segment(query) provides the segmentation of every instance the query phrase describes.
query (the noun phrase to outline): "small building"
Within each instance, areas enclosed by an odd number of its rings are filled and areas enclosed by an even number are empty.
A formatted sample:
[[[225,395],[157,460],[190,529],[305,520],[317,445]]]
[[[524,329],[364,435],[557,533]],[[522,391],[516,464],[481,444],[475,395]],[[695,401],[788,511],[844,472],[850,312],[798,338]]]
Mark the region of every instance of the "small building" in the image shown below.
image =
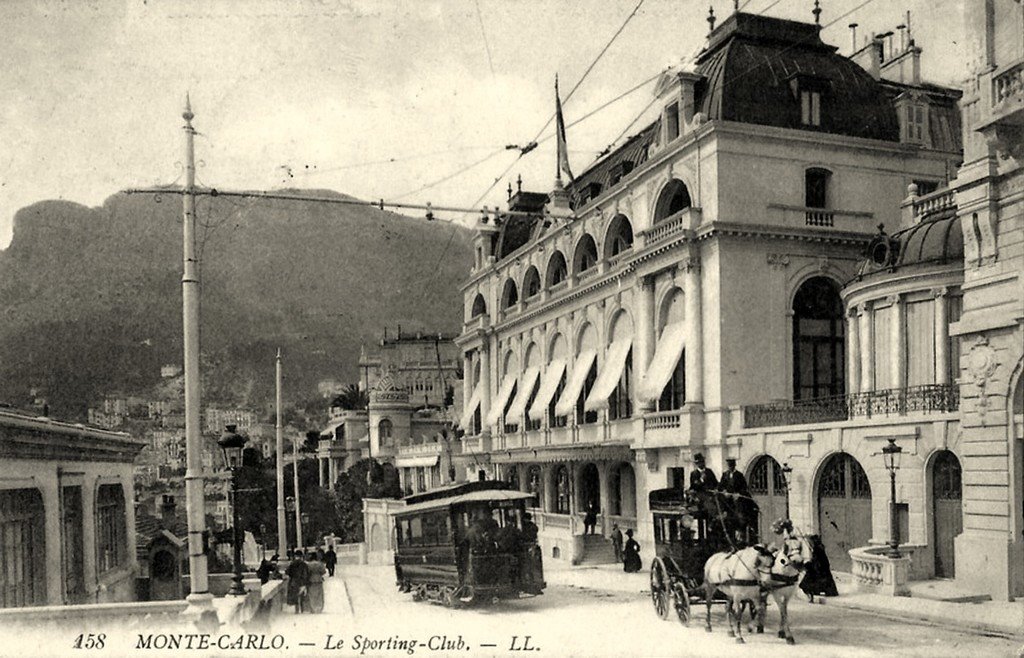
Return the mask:
[[[0,565],[0,608],[33,606],[134,601],[136,569],[133,461],[146,443],[127,435],[0,409],[0,538]]]
[[[187,522],[176,514],[177,508],[174,495],[163,494],[158,517],[140,510],[136,515],[136,555],[139,571],[136,581],[136,601],[176,600],[184,598],[185,594],[182,577],[186,571],[187,559]]]

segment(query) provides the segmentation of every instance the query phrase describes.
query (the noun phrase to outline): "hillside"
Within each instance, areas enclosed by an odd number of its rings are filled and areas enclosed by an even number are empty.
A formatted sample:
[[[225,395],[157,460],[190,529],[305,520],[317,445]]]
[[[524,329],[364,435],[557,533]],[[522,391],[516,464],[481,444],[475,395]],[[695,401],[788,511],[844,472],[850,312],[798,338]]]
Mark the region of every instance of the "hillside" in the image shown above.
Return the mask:
[[[462,319],[459,286],[471,267],[470,231],[444,222],[429,222],[367,207],[303,202],[200,197],[197,210],[201,253],[203,366],[207,400],[261,405],[272,399],[274,352],[283,348],[287,396],[294,400],[314,396],[316,381],[327,377],[355,381],[360,344],[376,342],[385,326],[407,330],[456,331]],[[158,382],[160,365],[181,362],[181,197],[116,194],[97,209],[61,201],[44,201],[20,210],[15,217],[13,242],[0,256],[0,401],[24,405],[31,387],[42,387],[55,415],[83,418],[86,406],[103,393],[141,391]]]

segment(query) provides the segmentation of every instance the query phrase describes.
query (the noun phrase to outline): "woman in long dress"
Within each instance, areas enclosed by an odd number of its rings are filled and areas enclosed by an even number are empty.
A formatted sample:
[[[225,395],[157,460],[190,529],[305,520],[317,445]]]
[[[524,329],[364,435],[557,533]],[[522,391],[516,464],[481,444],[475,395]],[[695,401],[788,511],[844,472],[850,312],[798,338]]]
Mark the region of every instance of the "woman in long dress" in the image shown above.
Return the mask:
[[[642,567],[642,563],[639,554],[640,547],[637,541],[633,539],[633,529],[627,529],[626,532],[627,539],[623,549],[624,559],[624,571],[628,573],[632,573],[640,571]]]
[[[308,555],[307,565],[309,569],[309,578],[308,593],[309,611],[315,613],[321,613],[324,608],[324,575],[326,572],[326,568],[322,561],[320,561],[315,553],[311,552]]]

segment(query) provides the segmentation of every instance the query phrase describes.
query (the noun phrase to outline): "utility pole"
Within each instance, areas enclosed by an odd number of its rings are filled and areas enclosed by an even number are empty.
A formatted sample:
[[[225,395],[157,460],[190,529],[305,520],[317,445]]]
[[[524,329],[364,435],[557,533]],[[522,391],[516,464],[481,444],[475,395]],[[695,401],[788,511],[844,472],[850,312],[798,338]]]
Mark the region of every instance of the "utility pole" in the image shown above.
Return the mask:
[[[298,441],[293,440],[293,468],[294,484],[295,510],[296,544],[297,548],[304,548],[302,533],[301,512],[298,469],[299,457]]]
[[[202,455],[203,450],[200,422],[200,372],[199,308],[200,296],[196,251],[195,226],[195,168],[193,114],[188,96],[183,114],[186,143],[186,178],[183,199],[183,265],[182,288],[183,312],[183,361],[186,450],[186,472],[185,479],[190,577],[189,612],[197,617],[204,612],[213,610],[211,594],[208,585],[208,566],[204,540],[206,535],[204,481]]]
[[[287,527],[284,484],[284,448],[282,418],[282,371],[281,352],[279,347],[276,358],[276,468],[277,502],[278,554],[283,559],[287,551]]]

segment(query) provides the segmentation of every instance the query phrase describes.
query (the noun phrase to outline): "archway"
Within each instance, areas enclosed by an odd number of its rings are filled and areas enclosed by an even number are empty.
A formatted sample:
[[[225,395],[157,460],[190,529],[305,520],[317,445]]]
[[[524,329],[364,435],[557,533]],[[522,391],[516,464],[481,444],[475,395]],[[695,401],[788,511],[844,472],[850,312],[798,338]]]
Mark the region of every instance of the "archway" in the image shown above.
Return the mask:
[[[792,305],[793,317],[793,383],[794,399],[803,400],[844,394],[845,373],[843,304],[839,292],[839,286],[829,278],[819,276],[806,280],[797,291]]]
[[[635,475],[631,464],[624,462],[610,471],[611,480],[610,485],[611,497],[609,513],[616,516],[636,517],[636,490]]]
[[[632,226],[628,218],[621,214],[614,217],[609,225],[605,236],[604,247],[604,255],[606,259],[610,259],[632,248],[634,239]]]
[[[565,258],[561,252],[555,251],[550,258],[546,269],[545,286],[550,288],[560,284],[567,280],[567,276],[568,272]]]
[[[561,465],[556,468],[554,479],[555,487],[555,496],[554,500],[555,506],[554,512],[561,514],[570,514],[570,484],[568,468],[564,465]]]
[[[851,559],[848,550],[867,545],[872,535],[871,492],[867,475],[857,460],[847,453],[835,453],[825,462],[820,472],[817,485],[818,525],[820,535],[833,570],[847,572],[851,570]]]
[[[539,272],[535,266],[531,266],[527,271],[524,277],[522,287],[522,295],[524,300],[530,299],[538,295],[541,289],[541,285]]]
[[[504,310],[509,308],[518,303],[518,291],[515,282],[511,279],[507,279],[504,285],[501,300],[501,309]]]
[[[788,499],[786,482],[782,467],[774,458],[768,455],[762,455],[755,460],[748,473],[748,488],[759,509],[759,536],[764,542],[772,537],[771,526],[776,519],[789,517]]]
[[[579,495],[577,496],[576,505],[578,512],[585,512],[592,503],[596,511],[600,511],[600,475],[597,466],[593,463],[587,463],[580,471],[578,477],[578,489]]]
[[[592,236],[585,234],[578,243],[573,258],[573,266],[572,270],[574,274],[579,274],[596,266],[597,260],[597,249],[596,244]]]
[[[960,463],[955,454],[948,450],[938,451],[932,460],[931,470],[933,519],[933,540],[936,577],[951,578],[955,577],[955,561],[954,538],[963,531],[962,498],[962,471]]]
[[[471,318],[475,318],[482,315],[486,315],[487,311],[485,300],[481,294],[477,294],[472,305]]]
[[[692,205],[690,196],[686,185],[681,181],[677,179],[672,179],[665,187],[659,196],[655,209],[653,223],[656,224],[688,207]]]
[[[527,492],[532,494],[535,499],[532,504],[537,507],[543,507],[544,491],[543,469],[538,465],[535,464],[528,467],[526,476]]]
[[[375,522],[371,527],[371,531],[369,534],[369,551],[372,552],[381,551],[387,548],[384,538],[384,534],[380,524]]]

